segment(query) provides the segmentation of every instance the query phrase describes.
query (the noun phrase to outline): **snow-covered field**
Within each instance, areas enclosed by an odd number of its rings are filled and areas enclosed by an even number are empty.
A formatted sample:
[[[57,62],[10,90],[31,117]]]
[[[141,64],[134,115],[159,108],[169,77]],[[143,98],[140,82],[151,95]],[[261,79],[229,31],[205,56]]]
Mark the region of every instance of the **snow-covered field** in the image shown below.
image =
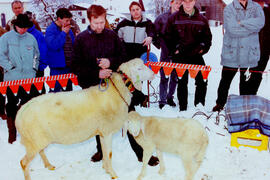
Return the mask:
[[[220,117],[220,121],[218,125],[216,123],[216,114],[213,114],[209,120],[204,116],[197,116],[194,118],[204,125],[209,136],[209,145],[203,162],[194,179],[199,180],[270,180],[270,155],[268,151],[259,151],[255,149],[244,147],[236,148],[230,146],[230,141],[231,135],[224,129],[226,123],[223,117]],[[110,177],[102,168],[102,162],[94,163],[90,161],[90,157],[96,152],[96,146],[95,137],[82,143],[71,145],[50,145],[45,151],[52,164],[56,166],[55,171],[50,171],[44,168],[40,157],[38,155],[31,164],[30,169],[32,180],[100,180],[110,179]],[[188,110],[184,112],[179,112],[179,107],[173,108],[166,106],[161,111],[158,107],[158,103],[153,103],[150,108],[135,108],[139,113],[146,116],[153,115],[168,117],[174,117],[179,116],[191,118],[195,112],[202,111],[209,115],[211,114],[211,109],[215,104],[217,89],[219,83],[221,70],[220,61],[220,57],[222,41],[222,31],[220,26],[211,28],[213,35],[213,44],[209,52],[205,57],[206,64],[213,68],[209,75],[208,88],[205,107],[200,106],[196,107],[193,106],[194,92],[194,80],[190,78],[189,85],[189,103]],[[5,121],[0,120],[0,180],[20,180],[24,179],[23,173],[19,162],[24,155],[25,151],[24,147],[20,143],[20,136],[18,135],[17,141],[11,145],[7,143],[8,136],[8,132]],[[135,180],[141,169],[142,163],[138,162],[136,157],[129,144],[128,140],[121,137],[120,132],[113,136],[113,167],[119,177],[120,180]],[[165,174],[162,176],[158,175],[159,166],[153,167],[148,166],[145,180],[167,180],[184,179],[184,170],[180,158],[171,154],[164,153],[164,157],[166,168]],[[262,84],[257,95],[270,99],[269,86],[269,67],[267,67],[268,73],[264,75]],[[238,94],[238,90],[239,76],[237,75],[231,86],[230,93],[234,94]],[[152,83],[155,89],[158,94],[159,74]],[[153,52],[159,55],[159,51],[153,48]],[[143,90],[146,94],[146,85]],[[150,101],[155,101],[154,96]]]

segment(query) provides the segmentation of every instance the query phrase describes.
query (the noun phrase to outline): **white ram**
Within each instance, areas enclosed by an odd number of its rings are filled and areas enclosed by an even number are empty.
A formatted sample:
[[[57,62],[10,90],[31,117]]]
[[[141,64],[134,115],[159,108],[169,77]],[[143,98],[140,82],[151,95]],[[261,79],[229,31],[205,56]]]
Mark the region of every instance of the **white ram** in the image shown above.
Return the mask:
[[[21,136],[21,143],[26,147],[26,154],[21,161],[21,165],[24,172],[25,179],[30,180],[29,169],[29,165],[38,152],[40,154],[45,166],[53,171],[54,167],[49,162],[43,150],[51,143],[66,144],[70,144],[82,142],[96,135],[100,135],[103,154],[103,168],[110,174],[113,179],[118,178],[112,167],[111,161],[112,153],[111,147],[112,143],[112,134],[121,129],[127,119],[128,113],[128,106],[130,103],[132,95],[122,78],[126,80],[121,73],[113,73],[111,79],[114,83],[116,87],[109,80],[109,88],[104,92],[100,91],[98,86],[94,86],[87,89],[77,91],[67,92],[51,93],[39,96],[31,100],[21,107],[17,114],[15,122],[17,129]],[[152,79],[155,75],[148,67],[144,65],[142,59],[134,59],[121,65],[118,70],[122,72],[128,77],[134,85],[136,89],[141,90],[142,86],[142,81]]]

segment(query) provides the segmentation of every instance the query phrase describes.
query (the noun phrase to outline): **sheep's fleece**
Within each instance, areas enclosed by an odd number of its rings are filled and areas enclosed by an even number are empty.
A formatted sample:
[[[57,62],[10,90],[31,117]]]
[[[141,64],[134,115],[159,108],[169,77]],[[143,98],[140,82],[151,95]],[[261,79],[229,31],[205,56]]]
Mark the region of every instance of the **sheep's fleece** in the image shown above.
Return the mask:
[[[113,73],[111,78],[118,90],[112,85],[111,81],[109,81],[109,87],[105,92],[100,91],[98,85],[83,90],[68,92],[51,93],[39,96],[31,100],[21,107],[17,114],[15,122],[17,129],[21,136],[21,143],[26,147],[26,154],[21,161],[21,165],[24,172],[25,179],[30,180],[29,169],[29,165],[37,153],[39,153],[46,167],[52,170],[55,168],[49,162],[44,153],[44,149],[50,144],[54,143],[65,144],[72,144],[84,141],[96,135],[100,135],[103,154],[103,166],[107,173],[109,173],[113,179],[118,177],[112,167],[111,161],[112,153],[111,148],[112,134],[121,129],[127,119],[128,111],[128,106],[131,100],[132,94],[125,85],[119,73]],[[121,65],[118,69],[129,77],[136,88],[140,90],[142,86],[141,81],[153,79],[154,73],[148,67],[144,65],[142,59],[134,59]],[[127,103],[119,96],[119,91]]]
[[[141,116],[138,112],[133,111],[128,114],[128,120],[125,124],[125,128],[134,136],[136,141],[141,145],[144,150],[143,155],[143,166],[140,174],[136,180],[141,180],[145,176],[147,164],[155,148],[160,162],[160,168],[159,173],[161,174],[165,171],[165,167],[162,155],[162,152],[166,152],[175,154],[180,156],[186,172],[185,176],[185,180],[192,180],[194,176],[201,164],[205,155],[206,149],[208,145],[208,136],[203,126],[197,121],[193,119],[175,118],[166,118],[150,116],[149,117]]]

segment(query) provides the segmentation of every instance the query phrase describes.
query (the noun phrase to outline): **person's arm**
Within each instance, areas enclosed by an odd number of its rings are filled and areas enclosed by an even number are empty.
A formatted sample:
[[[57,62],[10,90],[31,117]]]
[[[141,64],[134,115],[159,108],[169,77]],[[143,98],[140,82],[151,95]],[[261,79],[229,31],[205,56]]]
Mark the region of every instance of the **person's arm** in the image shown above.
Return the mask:
[[[122,63],[127,61],[127,57],[124,45],[122,41],[116,36],[114,38],[114,42],[115,48],[114,55],[113,57],[109,57],[110,62],[111,66],[110,64],[110,69],[113,69],[111,70],[116,71],[118,68]]]
[[[48,28],[45,34],[45,38],[48,48],[55,50],[57,50],[62,49],[66,41],[66,33],[63,31],[59,33],[57,30],[50,27],[49,26],[49,30]]]
[[[160,37],[161,39],[161,34],[162,28],[161,30],[162,26],[161,18],[162,17],[158,16],[155,21],[154,23],[155,31],[156,32],[154,37],[153,40],[153,44],[156,48],[160,49],[161,47],[161,42]]]
[[[40,56],[40,54],[38,44],[35,38],[33,38],[34,40],[34,45],[33,43],[34,47],[34,52],[33,57],[34,55],[33,60],[33,69],[37,71],[38,71]]]
[[[115,31],[118,36],[119,37],[122,42],[124,37],[124,32],[122,26],[123,28],[125,20],[122,20],[117,26],[114,31]]]
[[[204,23],[205,23],[202,33],[201,41],[198,46],[198,52],[196,53],[202,54],[200,55],[206,54],[209,50],[212,44],[212,34],[210,30],[209,23],[208,25],[208,20],[206,19],[204,19]]]
[[[232,5],[228,5],[224,10],[224,25],[225,31],[227,31],[233,37],[246,37],[254,33],[255,32],[259,32],[257,31],[258,30],[254,31],[254,27],[256,26],[260,29],[262,27],[261,25],[262,23],[264,24],[264,14],[261,18],[262,22],[258,22],[253,25],[253,30],[246,28],[243,24],[249,24],[246,22],[250,20],[250,21],[249,26],[251,22],[255,23],[254,22],[251,17],[249,20],[241,21],[237,20],[237,16],[236,11]]]
[[[167,22],[166,27],[166,32],[164,37],[165,39],[165,43],[169,51],[169,56],[173,56],[174,55],[176,51],[181,52],[183,51],[183,44],[179,40],[178,36],[179,36],[176,31],[177,31],[175,26],[174,25],[174,20],[173,16],[170,16]]]
[[[5,35],[3,35],[0,39],[0,65],[4,70],[5,71],[9,71],[10,69],[15,68],[14,66],[9,59],[7,55],[8,55],[8,43]]]
[[[71,71],[78,76],[78,81],[80,86],[84,87],[85,86],[97,85],[99,82],[99,69],[97,65],[95,66],[90,65],[88,61],[92,60],[90,59],[85,59],[84,53],[83,51],[84,39],[79,36],[77,36],[74,43],[73,48],[71,64]],[[87,84],[83,84],[86,83],[83,81],[87,80]]]
[[[47,45],[44,37],[41,33],[38,40],[38,45],[40,54],[39,69],[38,67],[39,71],[44,71],[44,70],[47,66],[48,65],[47,58]]]

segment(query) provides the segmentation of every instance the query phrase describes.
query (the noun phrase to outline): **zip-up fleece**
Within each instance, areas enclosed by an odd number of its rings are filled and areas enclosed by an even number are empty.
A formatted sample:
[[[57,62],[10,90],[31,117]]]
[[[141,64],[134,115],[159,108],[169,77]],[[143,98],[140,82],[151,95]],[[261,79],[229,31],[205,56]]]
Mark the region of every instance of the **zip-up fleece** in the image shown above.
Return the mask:
[[[154,32],[155,32],[153,23],[148,19],[144,17],[143,16],[142,20],[136,23],[130,16],[120,22],[115,30],[117,33],[120,39],[124,42],[126,50],[127,55],[129,59],[132,59],[136,57],[140,57],[143,53],[147,51],[147,47],[143,45],[143,40],[147,37],[154,37]]]

